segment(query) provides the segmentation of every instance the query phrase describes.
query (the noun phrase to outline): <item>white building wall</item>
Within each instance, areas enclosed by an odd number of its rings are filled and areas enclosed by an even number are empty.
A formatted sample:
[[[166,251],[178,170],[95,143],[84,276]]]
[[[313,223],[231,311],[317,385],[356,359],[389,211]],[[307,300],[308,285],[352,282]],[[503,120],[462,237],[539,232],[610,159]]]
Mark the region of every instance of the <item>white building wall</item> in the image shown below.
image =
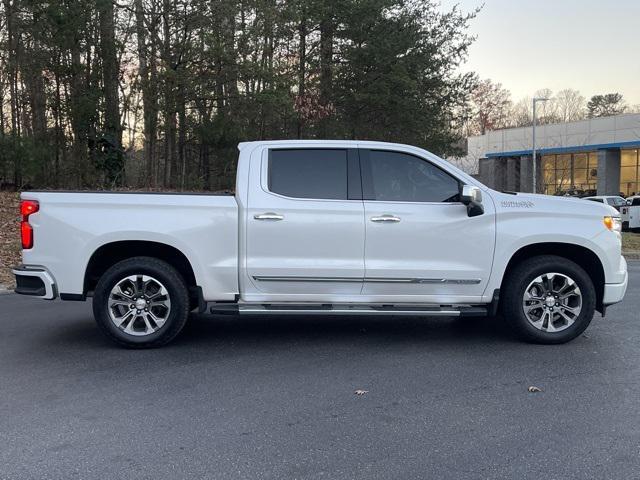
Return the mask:
[[[640,141],[640,113],[590,119],[582,121],[558,124],[540,125],[536,128],[536,145],[538,149],[566,148],[577,147],[597,146]],[[468,137],[468,156],[453,161],[457,164],[470,167],[472,173],[477,173],[478,160],[485,157],[489,154],[515,152],[516,156],[528,152],[532,149],[532,127],[523,127],[489,132],[485,135]]]

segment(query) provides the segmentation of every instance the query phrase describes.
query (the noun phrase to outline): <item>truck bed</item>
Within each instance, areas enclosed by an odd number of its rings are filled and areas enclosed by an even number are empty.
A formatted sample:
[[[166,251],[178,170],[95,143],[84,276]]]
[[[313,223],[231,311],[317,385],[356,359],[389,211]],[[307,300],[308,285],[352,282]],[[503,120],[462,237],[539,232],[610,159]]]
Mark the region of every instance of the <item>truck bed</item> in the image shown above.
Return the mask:
[[[204,298],[225,300],[234,298],[238,290],[237,280],[238,238],[238,209],[235,197],[228,194],[207,194],[103,192],[96,193],[86,192],[34,191],[21,193],[22,200],[37,200],[40,205],[39,212],[30,218],[34,233],[34,248],[23,251],[23,263],[33,265],[45,265],[57,284],[60,294],[82,295],[86,268],[93,254],[99,255],[101,247],[119,242],[125,250],[133,238],[137,242],[156,242],[171,246],[186,256],[192,266],[198,283],[202,287]]]

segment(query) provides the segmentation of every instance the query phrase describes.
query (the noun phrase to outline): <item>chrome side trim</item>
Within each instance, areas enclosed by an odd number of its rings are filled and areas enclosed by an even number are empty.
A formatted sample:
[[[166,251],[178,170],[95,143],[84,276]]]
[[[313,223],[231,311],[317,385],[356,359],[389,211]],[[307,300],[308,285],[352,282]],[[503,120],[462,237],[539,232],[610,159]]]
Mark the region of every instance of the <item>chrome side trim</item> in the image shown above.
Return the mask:
[[[284,282],[357,282],[361,283],[363,280],[362,278],[348,277],[314,277],[292,276],[253,276],[253,279],[259,281]]]
[[[409,278],[397,278],[371,277],[362,279],[353,277],[313,277],[291,276],[253,276],[253,280],[260,281],[283,282],[353,282],[376,283],[396,283],[419,284],[449,284],[472,285],[481,283],[482,279],[453,279]]]
[[[394,278],[374,277],[364,278],[364,282],[373,283],[400,283],[423,284],[478,284],[483,280],[479,279],[448,279],[442,278],[438,279],[434,278]]]

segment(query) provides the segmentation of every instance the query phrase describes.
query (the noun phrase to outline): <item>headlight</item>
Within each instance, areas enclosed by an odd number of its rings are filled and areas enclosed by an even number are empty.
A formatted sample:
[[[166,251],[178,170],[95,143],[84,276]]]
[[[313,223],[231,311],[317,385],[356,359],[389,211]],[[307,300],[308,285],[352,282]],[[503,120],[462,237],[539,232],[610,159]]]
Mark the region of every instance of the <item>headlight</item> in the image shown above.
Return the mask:
[[[620,232],[622,231],[622,225],[621,218],[619,217],[605,216],[603,220],[606,228],[611,231]]]

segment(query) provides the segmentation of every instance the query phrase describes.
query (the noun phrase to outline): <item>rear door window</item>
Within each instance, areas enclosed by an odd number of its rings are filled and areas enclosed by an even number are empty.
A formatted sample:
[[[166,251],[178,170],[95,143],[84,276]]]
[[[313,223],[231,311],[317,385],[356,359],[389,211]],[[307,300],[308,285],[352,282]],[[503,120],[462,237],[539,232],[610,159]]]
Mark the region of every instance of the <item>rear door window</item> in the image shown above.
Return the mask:
[[[272,192],[289,197],[315,199],[348,199],[348,149],[275,149],[270,151],[268,171],[268,188]]]

